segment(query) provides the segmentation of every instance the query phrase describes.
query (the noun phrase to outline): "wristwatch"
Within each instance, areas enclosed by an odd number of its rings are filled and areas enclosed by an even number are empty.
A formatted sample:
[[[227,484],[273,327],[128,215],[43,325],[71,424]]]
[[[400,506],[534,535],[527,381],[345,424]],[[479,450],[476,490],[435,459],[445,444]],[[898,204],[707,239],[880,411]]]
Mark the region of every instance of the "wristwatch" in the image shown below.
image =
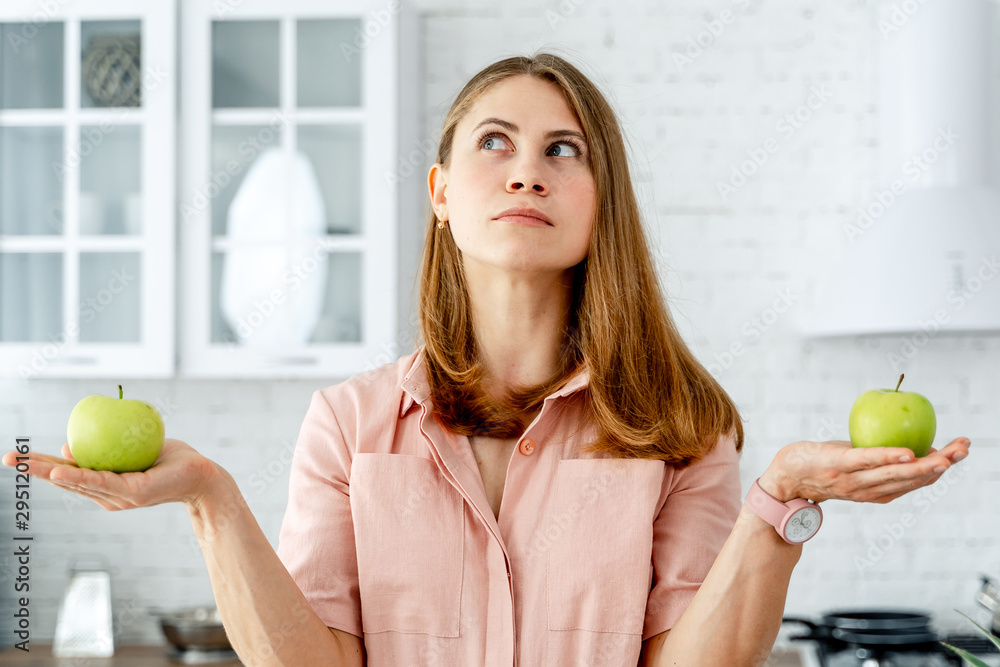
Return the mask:
[[[801,544],[812,538],[818,531],[822,523],[822,511],[818,505],[802,498],[797,498],[784,503],[769,494],[760,487],[758,477],[746,495],[745,504],[760,517],[774,527],[782,538],[789,544]]]

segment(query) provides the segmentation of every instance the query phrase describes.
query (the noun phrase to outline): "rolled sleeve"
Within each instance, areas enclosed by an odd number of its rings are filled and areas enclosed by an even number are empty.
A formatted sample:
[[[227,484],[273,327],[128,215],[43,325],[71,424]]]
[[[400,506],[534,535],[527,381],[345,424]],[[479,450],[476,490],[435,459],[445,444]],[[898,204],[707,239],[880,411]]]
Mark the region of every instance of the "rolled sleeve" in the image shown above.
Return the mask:
[[[278,555],[314,610],[327,626],[363,636],[357,560],[349,491],[352,452],[329,403],[321,390],[313,394],[295,446],[290,472],[289,497],[279,536]]]
[[[710,453],[696,463],[674,472],[667,498],[654,522],[652,559],[653,571],[652,585],[647,604],[642,641],[673,627],[694,597],[735,525],[741,503],[741,491],[739,473],[739,458],[733,435],[722,436]]]

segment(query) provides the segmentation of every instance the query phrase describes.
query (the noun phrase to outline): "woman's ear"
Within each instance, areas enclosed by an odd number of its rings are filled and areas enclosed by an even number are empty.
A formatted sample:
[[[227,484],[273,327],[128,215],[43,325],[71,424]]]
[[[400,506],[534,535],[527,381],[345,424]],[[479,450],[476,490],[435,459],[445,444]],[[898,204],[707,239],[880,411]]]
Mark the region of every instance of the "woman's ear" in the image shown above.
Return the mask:
[[[436,163],[430,167],[428,175],[428,185],[431,202],[436,215],[439,220],[444,221],[448,221],[447,202],[445,192],[447,185],[447,175],[443,167],[440,163]]]

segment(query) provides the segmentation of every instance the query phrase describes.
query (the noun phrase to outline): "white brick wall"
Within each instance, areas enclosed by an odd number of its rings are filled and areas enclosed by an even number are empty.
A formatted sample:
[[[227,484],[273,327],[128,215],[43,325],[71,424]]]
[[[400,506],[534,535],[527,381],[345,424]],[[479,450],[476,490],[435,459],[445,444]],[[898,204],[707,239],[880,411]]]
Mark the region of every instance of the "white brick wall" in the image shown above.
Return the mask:
[[[799,439],[847,438],[847,416],[854,398],[866,389],[891,385],[896,375],[886,355],[900,346],[899,337],[806,341],[797,337],[786,314],[751,339],[741,328],[753,317],[760,317],[782,289],[791,289],[800,308],[811,293],[803,272],[843,239],[842,227],[880,184],[873,182],[877,118],[866,1],[752,0],[744,11],[737,2],[582,0],[501,3],[420,0],[425,82],[424,135],[436,138],[449,102],[472,73],[495,59],[547,47],[573,59],[602,84],[619,113],[633,153],[633,169],[678,326],[706,365],[737,341],[745,351],[716,374],[744,411],[747,441],[742,464],[745,489],[783,445]],[[995,336],[940,336],[931,339],[906,369],[909,387],[926,395],[939,409],[939,444],[961,434],[973,439],[973,453],[940,496],[905,497],[885,507],[827,502],[824,531],[807,546],[792,579],[786,611],[805,615],[840,606],[886,605],[930,608],[947,628],[958,625],[954,607],[971,613],[978,572],[1000,576],[1000,531],[996,520],[1000,494],[1000,340]],[[211,601],[210,585],[184,510],[178,506],[109,514],[39,483],[33,486],[33,591],[34,639],[50,638],[72,551],[102,554],[112,568],[117,609],[177,606]],[[268,538],[275,543],[287,492],[287,467],[281,453],[294,439],[312,391],[326,383],[311,381],[176,381],[131,383],[128,393],[169,404],[168,435],[186,440],[234,473]],[[112,391],[110,383],[79,381],[0,382],[0,433],[31,435],[35,449],[57,452],[71,407],[84,395]],[[748,183],[723,202],[715,185],[769,137],[777,137],[781,147]],[[693,63],[679,69],[672,56],[725,8],[737,18]],[[832,96],[790,139],[776,133],[775,122],[804,102],[812,86],[827,86]],[[121,641],[158,642],[158,629],[146,614],[122,626]],[[915,520],[896,538],[884,531],[908,512]],[[10,589],[11,558],[0,556],[0,589]],[[9,517],[10,493],[1,493],[0,506]],[[882,554],[859,565],[882,540]],[[0,488],[9,489],[13,476],[3,470]],[[552,11],[566,20],[549,25]]]

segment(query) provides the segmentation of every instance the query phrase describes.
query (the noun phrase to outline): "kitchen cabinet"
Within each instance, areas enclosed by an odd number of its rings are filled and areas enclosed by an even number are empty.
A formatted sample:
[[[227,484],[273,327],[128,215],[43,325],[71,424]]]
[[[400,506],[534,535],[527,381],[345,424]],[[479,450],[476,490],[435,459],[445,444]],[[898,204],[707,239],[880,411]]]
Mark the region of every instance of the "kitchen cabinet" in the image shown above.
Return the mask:
[[[175,3],[168,1],[137,3],[121,0],[90,0],[72,3],[5,0],[0,6],[0,373],[17,377],[162,377],[173,373],[175,106]]]
[[[397,314],[397,209],[394,188],[400,109],[414,113],[404,102],[415,81],[400,76],[400,62],[414,59],[399,49],[408,24],[397,3],[246,0],[231,3],[190,0],[182,3],[182,129],[180,194],[182,254],[179,318],[182,375],[198,377],[346,376],[362,370],[396,339]]]
[[[396,2],[292,0],[145,1],[85,0],[69,3],[8,0],[0,10],[0,374],[24,377],[347,377],[397,349],[400,146],[416,146],[414,121],[417,93],[415,19]]]

